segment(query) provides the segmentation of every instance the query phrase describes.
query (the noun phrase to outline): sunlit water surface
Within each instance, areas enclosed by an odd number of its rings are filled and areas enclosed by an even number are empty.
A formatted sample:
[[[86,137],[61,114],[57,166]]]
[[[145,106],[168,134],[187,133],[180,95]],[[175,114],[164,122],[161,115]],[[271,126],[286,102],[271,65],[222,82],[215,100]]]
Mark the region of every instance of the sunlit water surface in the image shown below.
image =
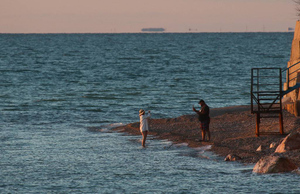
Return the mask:
[[[252,173],[253,165],[245,165],[233,162],[227,162],[203,148],[192,149],[184,145],[174,145],[168,141],[157,140],[150,135],[145,149],[141,148],[140,136],[132,136],[112,131],[111,127],[138,121],[138,110],[142,108],[152,110],[153,118],[175,117],[186,114],[192,114],[191,107],[202,97],[212,108],[228,106],[249,104],[250,80],[250,71],[252,67],[285,67],[289,58],[291,42],[293,37],[293,33],[200,33],[198,34],[62,34],[0,35],[0,122],[1,126],[0,137],[0,193],[234,193],[300,193],[299,175],[295,173],[260,175]]]

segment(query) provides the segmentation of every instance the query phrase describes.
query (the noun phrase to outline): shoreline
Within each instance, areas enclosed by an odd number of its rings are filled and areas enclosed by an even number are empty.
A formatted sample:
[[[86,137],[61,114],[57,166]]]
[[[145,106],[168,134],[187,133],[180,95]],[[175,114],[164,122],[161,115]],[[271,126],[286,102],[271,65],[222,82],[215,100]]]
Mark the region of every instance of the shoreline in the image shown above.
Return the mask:
[[[189,147],[193,148],[211,145],[210,151],[225,159],[228,154],[240,156],[240,162],[246,164],[255,164],[261,157],[273,154],[276,148],[270,148],[270,144],[273,143],[279,144],[287,134],[300,129],[300,119],[291,114],[285,110],[283,110],[283,122],[285,135],[262,135],[258,137],[255,136],[255,115],[250,113],[250,105],[243,105],[239,106],[235,106],[210,109],[211,124],[210,122],[211,141],[201,142],[201,135],[200,124],[197,118],[196,114],[186,115],[174,118],[150,119],[150,129],[149,134],[158,139],[166,139],[175,143],[187,143]],[[261,131],[272,132],[279,132],[279,118],[273,118],[261,121]],[[139,131],[139,122],[136,122],[112,129],[121,132],[126,132],[133,135],[141,135]],[[289,158],[300,168],[300,151],[297,150],[279,154]],[[262,146],[262,151],[256,151],[259,146]]]

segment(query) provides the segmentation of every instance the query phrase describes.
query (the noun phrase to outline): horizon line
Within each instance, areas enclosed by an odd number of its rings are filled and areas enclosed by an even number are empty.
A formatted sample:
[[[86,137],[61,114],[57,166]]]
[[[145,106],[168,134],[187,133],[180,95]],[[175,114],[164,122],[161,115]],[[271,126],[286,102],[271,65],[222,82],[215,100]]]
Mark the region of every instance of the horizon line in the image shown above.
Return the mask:
[[[140,31],[142,32],[23,32],[3,32],[5,33],[0,32],[0,34],[189,34],[214,33],[294,33],[294,31],[243,31],[236,31],[216,32],[208,32],[210,31],[204,32],[206,31],[200,32],[165,32],[167,31],[161,32],[144,32]]]

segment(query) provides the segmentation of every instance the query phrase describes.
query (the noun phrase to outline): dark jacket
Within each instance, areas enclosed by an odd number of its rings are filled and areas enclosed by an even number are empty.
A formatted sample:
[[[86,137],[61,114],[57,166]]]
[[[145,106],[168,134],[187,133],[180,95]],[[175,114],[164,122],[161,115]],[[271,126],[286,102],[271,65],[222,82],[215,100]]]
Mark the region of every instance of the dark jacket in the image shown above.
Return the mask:
[[[206,105],[200,108],[202,109],[198,112],[197,111],[199,121],[203,122],[205,121],[209,121],[210,119],[209,115],[209,111],[210,111],[208,106]]]

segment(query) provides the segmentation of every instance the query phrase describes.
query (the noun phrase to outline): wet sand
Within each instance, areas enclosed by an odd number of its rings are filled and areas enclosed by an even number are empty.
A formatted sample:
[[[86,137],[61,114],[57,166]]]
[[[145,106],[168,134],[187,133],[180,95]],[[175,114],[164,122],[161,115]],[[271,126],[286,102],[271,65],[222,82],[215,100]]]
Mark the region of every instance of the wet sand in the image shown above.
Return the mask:
[[[210,128],[211,136],[211,140],[203,142],[199,140],[202,140],[200,125],[196,115],[191,111],[191,115],[185,115],[175,118],[151,119],[150,122],[150,135],[154,135],[157,139],[167,139],[175,143],[186,143],[191,147],[198,147],[208,145],[212,145],[211,151],[224,158],[229,154],[233,154],[237,155],[241,158],[240,162],[247,164],[252,164],[257,162],[262,157],[274,153],[276,147],[270,149],[270,145],[272,142],[279,144],[288,133],[296,130],[300,130],[300,118],[296,117],[284,110],[283,117],[285,135],[279,135],[279,117],[277,118],[264,119],[261,121],[260,132],[273,132],[278,134],[269,134],[256,137],[255,132],[256,123],[255,122],[255,115],[250,113],[250,106],[232,106],[234,107],[217,108],[211,109],[210,113],[211,119]],[[113,129],[135,135],[141,135],[139,131],[139,122],[136,122]],[[291,159],[297,165],[300,167],[300,150],[283,153],[283,155]],[[256,151],[259,146],[262,146],[262,151]]]

